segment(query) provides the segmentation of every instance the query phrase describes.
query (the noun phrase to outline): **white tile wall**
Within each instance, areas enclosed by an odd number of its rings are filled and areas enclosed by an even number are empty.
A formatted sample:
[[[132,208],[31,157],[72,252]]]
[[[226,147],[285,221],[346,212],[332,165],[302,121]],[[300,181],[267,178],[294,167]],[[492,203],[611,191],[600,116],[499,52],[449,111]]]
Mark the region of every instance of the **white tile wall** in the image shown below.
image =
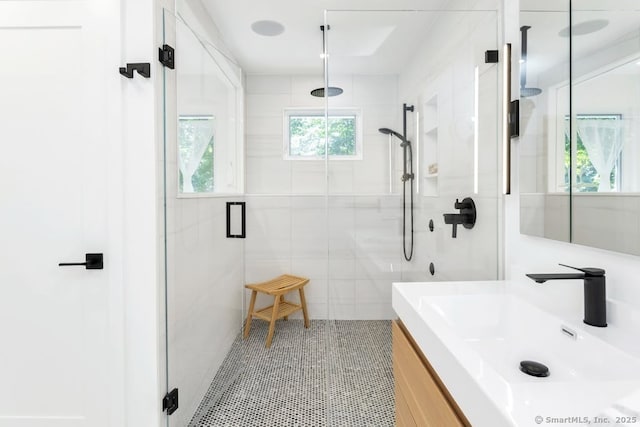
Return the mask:
[[[310,276],[309,290],[313,316],[367,319],[394,317],[390,302],[391,282],[401,280],[437,280],[461,278],[487,279],[496,277],[498,245],[497,152],[497,70],[484,68],[481,90],[486,103],[482,108],[480,194],[476,196],[480,211],[478,224],[474,230],[459,229],[459,239],[450,239],[451,227],[443,224],[442,213],[453,212],[455,199],[473,195],[473,63],[483,56],[486,45],[479,41],[455,54],[445,51],[437,58],[425,45],[425,55],[417,54],[415,62],[407,65],[407,76],[383,75],[331,76],[330,84],[344,87],[343,95],[329,99],[330,107],[353,107],[362,109],[364,145],[363,160],[342,161],[316,162],[283,160],[282,115],[284,108],[324,107],[324,100],[309,96],[310,89],[323,86],[322,76],[247,76],[248,109],[247,118],[248,136],[247,202],[250,212],[248,230],[255,229],[260,238],[247,238],[247,277],[257,277],[252,261],[267,262],[273,251],[278,254],[280,274],[296,269],[296,274]],[[439,161],[438,198],[415,197],[415,259],[410,263],[404,261],[402,245],[401,150],[399,141],[394,140],[392,164],[394,180],[393,195],[389,195],[389,138],[377,131],[383,126],[402,132],[402,102],[418,104],[417,96],[429,90],[439,96]],[[290,196],[290,206],[278,210],[276,214],[263,206],[267,197]],[[414,113],[408,113],[409,137],[414,139]],[[271,238],[279,242],[280,250],[264,250]],[[428,218],[434,218],[436,233],[427,232]],[[431,278],[427,269],[430,262],[436,263],[436,276]],[[424,75],[429,69],[439,69],[435,75]],[[483,29],[469,26],[479,33],[486,35]],[[405,89],[399,97],[399,86]],[[319,271],[326,266],[326,274]]]
[[[400,98],[412,102],[421,114],[423,123],[437,128],[437,149],[430,150],[429,155],[437,157],[427,162],[438,162],[438,175],[431,184],[429,194],[434,197],[417,196],[416,206],[414,262],[403,263],[402,280],[477,280],[496,279],[499,274],[500,222],[499,171],[498,94],[499,70],[496,65],[483,63],[486,46],[495,46],[497,38],[495,31],[497,14],[489,12],[462,17],[460,23],[467,31],[458,31],[451,37],[433,37],[426,41],[421,51],[416,53],[414,62],[408,65],[399,80]],[[444,224],[443,214],[457,212],[454,208],[455,200],[471,196],[477,205],[477,221],[473,230],[458,226],[457,238],[452,239],[452,226]],[[474,69],[477,65],[480,71],[479,90],[480,96],[478,178],[478,193],[474,194]],[[446,19],[434,24],[434,31],[438,34],[446,32]],[[480,26],[463,24],[464,20],[480,18],[484,20]],[[432,261],[435,266],[435,275],[431,276],[427,268]],[[430,218],[434,223],[434,232],[427,231]],[[415,131],[410,127],[410,137],[415,139]],[[424,173],[426,164],[418,169]]]
[[[573,234],[573,241],[578,244],[631,253],[640,253],[640,196],[633,195],[625,196],[611,196],[579,194],[572,197],[572,209],[574,213],[572,222]]]
[[[170,381],[180,387],[186,408],[193,411],[210,385],[211,381],[242,325],[243,311],[242,285],[244,272],[243,257],[243,242],[238,239],[226,239],[226,201],[232,199],[218,198],[174,199],[174,211],[169,211],[167,217],[168,275],[167,284],[168,310],[167,315],[169,336],[168,356]],[[189,410],[182,417],[191,417]]]
[[[390,297],[385,301],[371,300],[368,294],[362,297],[356,292],[356,264],[370,250],[398,254],[399,244],[390,250],[385,247],[389,227],[394,238],[398,231],[397,205],[381,210],[379,196],[371,196],[367,204],[376,208],[364,218],[356,215],[354,194],[382,194],[388,191],[388,138],[377,131],[381,127],[398,128],[397,76],[333,76],[329,84],[342,87],[345,93],[330,100],[330,107],[355,107],[363,110],[364,155],[362,160],[331,160],[328,169],[325,161],[291,161],[283,159],[283,112],[285,108],[308,107],[324,108],[324,99],[310,96],[311,89],[325,86],[322,76],[251,76],[247,78],[247,220],[246,259],[247,281],[262,281],[284,273],[297,274],[311,279],[306,291],[311,316],[317,318],[328,317],[346,319],[360,318],[355,306],[373,304],[364,318],[372,318],[386,311],[379,307],[386,304],[390,309]],[[380,271],[373,267],[361,281],[375,281]],[[383,228],[374,244],[365,240],[375,240],[377,226]],[[382,278],[390,287],[392,276],[382,274]],[[267,299],[258,300],[270,305]],[[393,263],[387,259],[384,265]]]

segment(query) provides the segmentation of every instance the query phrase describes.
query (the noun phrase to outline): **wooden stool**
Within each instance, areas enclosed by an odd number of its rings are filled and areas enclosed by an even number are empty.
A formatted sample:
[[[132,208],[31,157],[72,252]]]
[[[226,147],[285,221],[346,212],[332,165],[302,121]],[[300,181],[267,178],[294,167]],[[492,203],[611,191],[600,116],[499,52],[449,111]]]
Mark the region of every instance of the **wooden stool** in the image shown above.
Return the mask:
[[[288,316],[299,310],[303,311],[305,329],[309,327],[309,321],[303,287],[309,282],[309,279],[290,275],[282,275],[274,279],[265,282],[253,284],[247,284],[245,287],[252,290],[248,313],[244,331],[244,338],[248,337],[251,325],[252,318],[256,317],[270,322],[268,334],[265,347],[269,348],[274,334],[276,320],[282,318],[288,321]],[[273,305],[254,311],[256,297],[258,292],[274,296],[274,301]],[[297,304],[284,300],[284,294],[294,290],[298,290],[301,304]]]

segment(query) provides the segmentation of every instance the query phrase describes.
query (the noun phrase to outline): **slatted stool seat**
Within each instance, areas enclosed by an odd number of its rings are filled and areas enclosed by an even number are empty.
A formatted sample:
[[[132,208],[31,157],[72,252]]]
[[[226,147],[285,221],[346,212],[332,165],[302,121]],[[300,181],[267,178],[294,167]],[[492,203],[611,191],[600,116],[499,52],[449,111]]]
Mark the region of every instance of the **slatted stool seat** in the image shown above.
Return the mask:
[[[305,328],[309,328],[309,321],[303,287],[309,282],[309,279],[291,275],[282,275],[274,279],[265,282],[245,285],[245,287],[252,290],[250,302],[244,332],[244,338],[248,337],[250,330],[252,318],[256,317],[270,322],[268,334],[266,342],[266,348],[270,347],[274,333],[276,320],[282,318],[288,321],[288,316],[297,311],[302,310],[304,318],[304,324]],[[255,303],[258,291],[275,297],[273,305],[258,310],[254,310]],[[300,304],[296,304],[290,301],[284,300],[284,294],[293,290],[298,290],[300,298]]]

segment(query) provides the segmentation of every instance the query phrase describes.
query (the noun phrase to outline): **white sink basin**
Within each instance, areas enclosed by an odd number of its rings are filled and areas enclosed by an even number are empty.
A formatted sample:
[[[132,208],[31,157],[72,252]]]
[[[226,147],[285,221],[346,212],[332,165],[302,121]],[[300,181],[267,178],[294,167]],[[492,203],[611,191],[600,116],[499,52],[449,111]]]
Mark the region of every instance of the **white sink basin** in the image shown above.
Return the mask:
[[[595,417],[618,400],[640,389],[640,360],[588,332],[591,327],[578,323],[571,324],[540,309],[511,292],[504,281],[484,282],[396,283],[393,289],[393,307],[396,312],[434,367],[451,393],[474,426],[538,425],[534,417]],[[549,368],[550,376],[542,378],[525,375],[518,367],[523,360],[533,360],[544,364]]]
[[[515,295],[504,294],[442,296],[422,297],[420,304],[422,310],[432,310],[441,316],[451,330],[477,352],[497,371],[505,378],[517,382],[541,380],[524,374],[517,369],[521,360],[531,360],[543,363],[550,368],[551,375],[543,381],[612,381],[627,380],[631,378],[640,379],[640,362],[623,352],[592,336],[577,331],[566,323],[528,303]]]

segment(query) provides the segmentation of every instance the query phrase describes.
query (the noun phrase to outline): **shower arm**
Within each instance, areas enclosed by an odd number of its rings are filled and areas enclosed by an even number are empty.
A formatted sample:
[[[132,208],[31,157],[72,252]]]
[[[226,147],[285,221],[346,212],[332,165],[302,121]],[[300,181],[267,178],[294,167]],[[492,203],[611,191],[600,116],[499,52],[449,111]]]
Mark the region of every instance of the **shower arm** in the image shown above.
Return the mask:
[[[527,36],[527,31],[532,27],[524,25],[520,28],[521,32],[521,53],[520,76],[520,87],[521,89],[526,87],[527,75],[527,52],[528,48],[527,47],[528,43]]]

